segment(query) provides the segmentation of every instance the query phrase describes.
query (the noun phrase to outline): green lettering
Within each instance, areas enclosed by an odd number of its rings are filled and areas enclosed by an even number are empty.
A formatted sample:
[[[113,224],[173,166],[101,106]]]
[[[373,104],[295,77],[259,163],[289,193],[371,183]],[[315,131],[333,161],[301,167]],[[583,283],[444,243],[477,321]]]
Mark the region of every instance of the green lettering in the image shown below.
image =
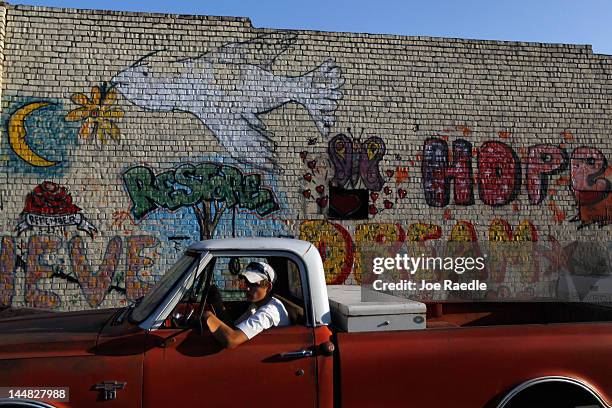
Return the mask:
[[[238,193],[241,189],[243,177],[240,170],[232,166],[223,166],[222,171],[223,175],[224,175],[222,184],[216,188],[221,201],[225,201],[228,208],[232,207],[239,204],[239,195]]]
[[[202,179],[201,192],[201,201],[211,201],[212,199],[214,187],[212,180],[219,171],[220,168],[221,167],[213,163],[203,163],[196,166],[196,170],[195,175]]]
[[[173,171],[167,171],[158,175],[154,183],[157,188],[159,192],[158,201],[158,205],[171,210],[175,210],[180,207],[180,202],[177,198],[177,193],[174,186],[175,180]]]
[[[190,164],[183,164],[175,170],[175,179],[177,183],[186,187],[189,191],[182,189],[178,190],[175,197],[181,206],[190,206],[196,204],[201,199],[202,189],[202,181],[196,177],[196,168]]]
[[[132,212],[135,218],[139,219],[157,207],[156,203],[159,197],[159,191],[154,187],[153,183],[155,176],[151,170],[142,166],[136,166],[126,171],[123,176],[123,179],[132,202]]]

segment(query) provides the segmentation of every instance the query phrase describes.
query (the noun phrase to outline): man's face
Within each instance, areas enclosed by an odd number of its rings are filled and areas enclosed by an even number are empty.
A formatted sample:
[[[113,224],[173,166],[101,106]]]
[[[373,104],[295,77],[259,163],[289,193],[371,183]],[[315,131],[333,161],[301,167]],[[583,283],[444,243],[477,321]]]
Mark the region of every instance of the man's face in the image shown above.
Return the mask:
[[[267,280],[263,280],[257,283],[251,283],[244,279],[243,281],[246,287],[246,296],[248,301],[252,303],[258,302],[262,300],[266,297],[268,292],[272,285]]]

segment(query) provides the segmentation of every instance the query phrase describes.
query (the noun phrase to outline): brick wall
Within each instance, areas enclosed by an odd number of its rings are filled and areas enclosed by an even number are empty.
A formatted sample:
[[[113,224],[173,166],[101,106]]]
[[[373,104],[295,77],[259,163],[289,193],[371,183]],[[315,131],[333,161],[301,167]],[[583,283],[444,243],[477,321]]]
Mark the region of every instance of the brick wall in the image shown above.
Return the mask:
[[[561,251],[574,239],[606,245],[612,220],[611,170],[606,159],[612,154],[611,57],[593,54],[590,46],[259,29],[243,18],[148,14],[4,5],[0,7],[0,70],[2,122],[0,145],[0,304],[71,309],[115,306],[140,297],[189,243],[204,238],[240,236],[289,236],[314,241],[323,254],[329,283],[356,282],[354,262],[364,244],[426,240],[536,240]]]

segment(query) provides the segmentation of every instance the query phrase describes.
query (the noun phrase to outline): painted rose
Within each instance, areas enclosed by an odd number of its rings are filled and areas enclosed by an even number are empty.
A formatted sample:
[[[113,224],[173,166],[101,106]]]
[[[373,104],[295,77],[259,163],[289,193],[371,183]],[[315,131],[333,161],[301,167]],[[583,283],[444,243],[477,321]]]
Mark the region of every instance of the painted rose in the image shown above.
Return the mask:
[[[62,187],[55,183],[49,181],[45,181],[36,187],[32,192],[27,195],[25,205],[23,212],[25,213],[45,215],[60,215],[75,214],[81,211],[81,208],[73,204],[71,195],[67,191],[66,187]]]

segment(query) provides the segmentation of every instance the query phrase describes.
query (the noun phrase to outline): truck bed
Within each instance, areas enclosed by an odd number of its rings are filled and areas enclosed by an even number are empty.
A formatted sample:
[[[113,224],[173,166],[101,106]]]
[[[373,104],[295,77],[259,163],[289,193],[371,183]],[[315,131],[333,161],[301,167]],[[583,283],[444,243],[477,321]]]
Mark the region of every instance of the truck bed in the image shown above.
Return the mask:
[[[545,314],[528,318],[520,316],[519,312],[535,310],[542,313],[552,310],[545,305],[529,309],[533,304],[492,304],[482,311],[467,304],[457,305],[462,310],[442,316],[466,327],[443,327],[430,329],[388,332],[336,332],[341,403],[341,407],[377,407],[398,406],[397,401],[406,401],[406,406],[423,407],[494,408],[503,396],[526,380],[543,377],[558,377],[579,379],[597,391],[605,401],[610,402],[612,393],[612,377],[609,372],[612,359],[612,323],[509,324],[513,322],[544,322]],[[580,313],[581,304],[568,305],[572,312]],[[566,320],[562,315],[552,312],[551,319]],[[486,313],[489,315],[474,319],[476,313]],[[455,305],[444,305],[450,313]]]
[[[612,321],[612,306],[608,304],[596,304],[573,302],[478,302],[471,303],[466,302],[459,303],[427,303],[427,328],[505,325],[583,322],[597,322]]]

